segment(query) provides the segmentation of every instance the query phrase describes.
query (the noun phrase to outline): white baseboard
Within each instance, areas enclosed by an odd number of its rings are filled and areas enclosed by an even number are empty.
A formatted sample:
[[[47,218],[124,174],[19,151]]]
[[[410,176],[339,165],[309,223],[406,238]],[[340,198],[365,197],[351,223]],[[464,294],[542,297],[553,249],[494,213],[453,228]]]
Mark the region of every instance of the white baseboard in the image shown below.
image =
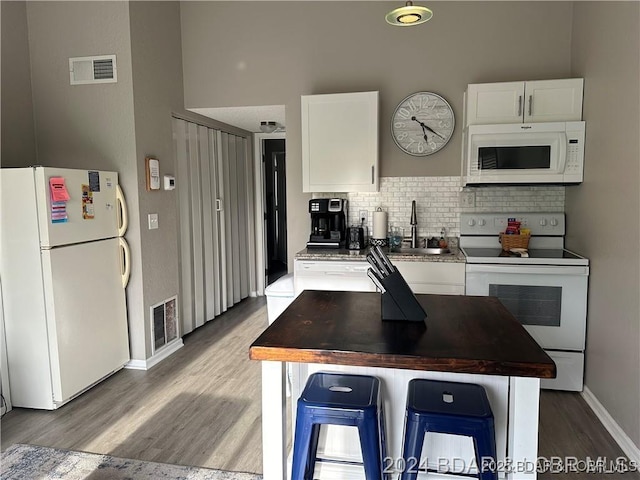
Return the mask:
[[[585,386],[582,395],[585,401],[590,407],[606,429],[621,448],[630,460],[640,464],[640,450],[609,413],[589,388]]]
[[[140,360],[132,359],[123,367],[127,369],[147,370],[160,362],[183,347],[183,342],[181,337],[158,352],[148,359],[144,360]]]

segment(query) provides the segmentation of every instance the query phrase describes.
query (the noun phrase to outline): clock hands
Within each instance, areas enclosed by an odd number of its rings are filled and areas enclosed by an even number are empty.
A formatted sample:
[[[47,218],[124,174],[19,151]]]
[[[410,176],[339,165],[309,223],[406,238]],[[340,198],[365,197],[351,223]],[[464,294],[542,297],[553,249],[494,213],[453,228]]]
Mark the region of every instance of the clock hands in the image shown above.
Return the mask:
[[[424,124],[421,123],[421,122],[417,122],[421,125],[423,132],[423,137],[426,143],[430,142],[429,141],[426,132]],[[415,119],[415,117],[411,117],[414,119]]]
[[[445,140],[445,137],[444,137],[437,132],[436,132],[428,126],[423,124],[424,127],[428,130],[436,135],[442,139]]]
[[[424,134],[425,141],[428,141],[425,129],[436,135],[442,139],[443,140],[445,140],[445,137],[444,137],[434,130],[420,121],[414,116],[413,117],[412,115],[411,120],[415,121],[420,124],[423,130]]]

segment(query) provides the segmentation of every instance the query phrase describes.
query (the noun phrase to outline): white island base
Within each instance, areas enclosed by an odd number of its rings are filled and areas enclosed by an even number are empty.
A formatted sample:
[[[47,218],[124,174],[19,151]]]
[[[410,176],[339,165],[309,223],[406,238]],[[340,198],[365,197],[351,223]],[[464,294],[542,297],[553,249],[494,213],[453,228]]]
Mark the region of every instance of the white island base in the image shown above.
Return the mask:
[[[295,429],[295,405],[309,374],[319,371],[332,371],[376,376],[381,380],[386,420],[387,448],[387,459],[384,466],[391,471],[402,467],[401,453],[407,388],[410,379],[421,378],[481,384],[486,390],[495,419],[497,458],[496,466],[501,479],[518,480],[532,480],[538,477],[535,470],[538,444],[539,378],[455,373],[339,365],[291,363],[292,416],[287,415],[285,391],[285,362],[262,360],[262,386],[263,470],[264,480],[284,480],[290,478],[291,461],[286,442],[286,428]],[[472,439],[468,437],[430,433],[426,435],[420,466],[438,470],[476,472]],[[317,456],[345,461],[362,461],[356,428],[352,427],[326,426],[322,430]],[[364,480],[364,469],[357,465],[318,461],[316,466],[314,478],[324,480]],[[420,472],[418,480],[470,478],[456,475]],[[397,472],[388,477],[397,479]]]

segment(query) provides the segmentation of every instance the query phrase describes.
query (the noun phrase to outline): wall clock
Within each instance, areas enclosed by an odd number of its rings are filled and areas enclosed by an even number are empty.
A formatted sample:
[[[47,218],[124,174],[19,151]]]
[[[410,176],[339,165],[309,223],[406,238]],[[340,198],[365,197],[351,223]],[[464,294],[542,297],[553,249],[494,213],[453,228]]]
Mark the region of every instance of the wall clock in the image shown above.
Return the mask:
[[[439,95],[429,92],[418,92],[410,95],[400,102],[393,113],[391,124],[391,130],[392,136],[397,146],[406,153],[413,156],[425,156],[430,155],[440,150],[448,143],[452,136],[455,124],[454,113],[448,102]]]

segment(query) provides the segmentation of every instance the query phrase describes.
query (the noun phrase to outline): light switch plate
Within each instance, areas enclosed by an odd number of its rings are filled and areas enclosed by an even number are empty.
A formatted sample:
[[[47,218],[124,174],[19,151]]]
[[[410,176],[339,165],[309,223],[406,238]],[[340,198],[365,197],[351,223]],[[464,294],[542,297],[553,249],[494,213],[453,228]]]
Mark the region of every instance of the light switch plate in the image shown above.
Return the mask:
[[[156,229],[158,229],[158,215],[157,213],[155,214],[148,214],[148,226],[149,230]]]

